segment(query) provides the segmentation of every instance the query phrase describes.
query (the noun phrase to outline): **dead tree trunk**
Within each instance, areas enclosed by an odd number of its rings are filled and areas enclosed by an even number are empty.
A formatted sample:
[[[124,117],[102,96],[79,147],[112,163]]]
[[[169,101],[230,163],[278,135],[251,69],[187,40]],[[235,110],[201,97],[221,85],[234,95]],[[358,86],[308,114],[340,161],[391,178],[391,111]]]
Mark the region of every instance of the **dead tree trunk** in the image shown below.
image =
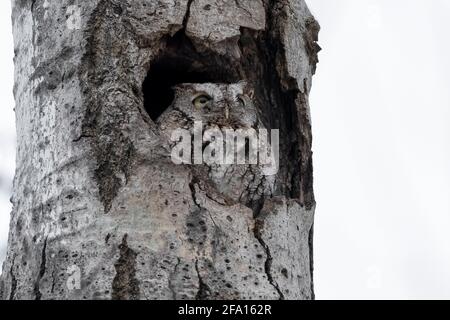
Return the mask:
[[[13,0],[13,21],[16,71],[17,163],[8,249],[1,279],[0,296],[4,299],[308,299],[314,298],[312,275],[312,233],[314,202],[312,183],[311,134],[308,97],[317,59],[317,36],[319,27],[302,0],[158,0],[99,0],[83,1]],[[181,82],[235,82],[246,80],[256,85],[255,96],[267,126],[280,130],[280,167],[273,196],[251,207],[241,203],[224,203],[188,165],[175,166],[161,150],[156,119],[170,103],[170,87]]]

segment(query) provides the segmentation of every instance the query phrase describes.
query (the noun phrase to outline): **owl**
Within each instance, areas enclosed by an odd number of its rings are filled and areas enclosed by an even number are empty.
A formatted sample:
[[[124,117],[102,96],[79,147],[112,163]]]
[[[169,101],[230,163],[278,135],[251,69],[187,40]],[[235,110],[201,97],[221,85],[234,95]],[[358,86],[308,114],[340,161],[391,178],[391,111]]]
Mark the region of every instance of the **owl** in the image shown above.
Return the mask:
[[[175,98],[171,105],[159,118],[157,122],[160,132],[170,146],[177,142],[171,141],[173,130],[182,129],[188,130],[194,135],[194,123],[201,121],[203,133],[210,129],[222,131],[224,138],[231,130],[248,129],[265,129],[257,108],[253,100],[253,89],[245,81],[232,84],[204,83],[181,84],[174,87]],[[252,206],[262,198],[269,197],[273,193],[274,177],[264,174],[262,166],[258,164],[241,164],[233,163],[208,164],[204,163],[195,171],[204,173],[207,177],[208,182],[226,199],[234,203],[241,203],[248,206]],[[248,145],[243,145],[239,150],[239,146],[235,146],[237,152],[248,152]],[[224,145],[224,150],[230,146]]]

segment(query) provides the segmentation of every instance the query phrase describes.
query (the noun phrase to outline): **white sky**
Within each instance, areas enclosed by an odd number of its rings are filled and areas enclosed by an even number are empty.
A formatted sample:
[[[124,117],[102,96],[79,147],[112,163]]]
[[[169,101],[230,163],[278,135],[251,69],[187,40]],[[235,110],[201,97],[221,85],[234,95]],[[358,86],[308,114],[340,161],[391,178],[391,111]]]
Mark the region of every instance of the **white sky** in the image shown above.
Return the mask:
[[[315,189],[318,203],[315,232],[315,284],[318,298],[387,298],[450,298],[450,90],[450,0],[306,0],[322,27],[320,43],[323,48],[311,96],[313,122],[315,173]]]
[[[306,0],[322,27],[320,43],[323,48],[311,96],[314,141],[315,189],[318,203],[315,230],[315,284],[317,299],[367,299],[450,298],[450,92],[450,46],[449,42],[450,20],[450,0]],[[14,169],[14,120],[12,91],[13,81],[13,50],[10,21],[10,1],[0,1],[0,96],[4,105],[0,109],[0,261],[6,244],[10,210],[9,191]]]
[[[11,205],[9,201],[12,181],[14,173],[15,163],[15,116],[13,111],[14,105],[13,92],[13,50],[13,45],[10,14],[11,10],[10,5],[10,0],[6,1],[0,1],[0,42],[2,45],[0,51],[0,100],[2,104],[0,107],[0,271],[1,269],[1,261],[3,261],[8,233]]]

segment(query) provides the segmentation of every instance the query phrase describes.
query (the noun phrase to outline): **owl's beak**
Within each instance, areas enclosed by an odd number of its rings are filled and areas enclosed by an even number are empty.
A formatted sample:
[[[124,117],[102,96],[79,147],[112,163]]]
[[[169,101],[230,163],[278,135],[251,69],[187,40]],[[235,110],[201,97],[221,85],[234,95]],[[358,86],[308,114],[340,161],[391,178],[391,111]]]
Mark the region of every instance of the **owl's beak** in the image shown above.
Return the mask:
[[[229,117],[229,107],[227,104],[225,107],[225,117],[228,121]]]

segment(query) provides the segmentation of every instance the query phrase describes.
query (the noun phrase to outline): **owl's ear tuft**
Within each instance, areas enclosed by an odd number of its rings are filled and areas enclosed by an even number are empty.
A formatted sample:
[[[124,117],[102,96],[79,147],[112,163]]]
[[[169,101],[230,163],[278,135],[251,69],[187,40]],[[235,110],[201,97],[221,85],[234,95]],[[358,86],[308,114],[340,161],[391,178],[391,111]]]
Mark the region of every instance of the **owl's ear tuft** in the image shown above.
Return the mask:
[[[175,97],[178,93],[182,92],[183,88],[184,89],[183,85],[179,84],[177,85],[171,87],[171,88],[175,95]]]
[[[178,84],[174,86],[171,87],[172,92],[173,90],[174,96],[174,97],[178,95],[179,94],[185,94],[186,92],[190,92],[190,91],[194,92],[195,90],[192,85],[187,83],[188,84]]]

